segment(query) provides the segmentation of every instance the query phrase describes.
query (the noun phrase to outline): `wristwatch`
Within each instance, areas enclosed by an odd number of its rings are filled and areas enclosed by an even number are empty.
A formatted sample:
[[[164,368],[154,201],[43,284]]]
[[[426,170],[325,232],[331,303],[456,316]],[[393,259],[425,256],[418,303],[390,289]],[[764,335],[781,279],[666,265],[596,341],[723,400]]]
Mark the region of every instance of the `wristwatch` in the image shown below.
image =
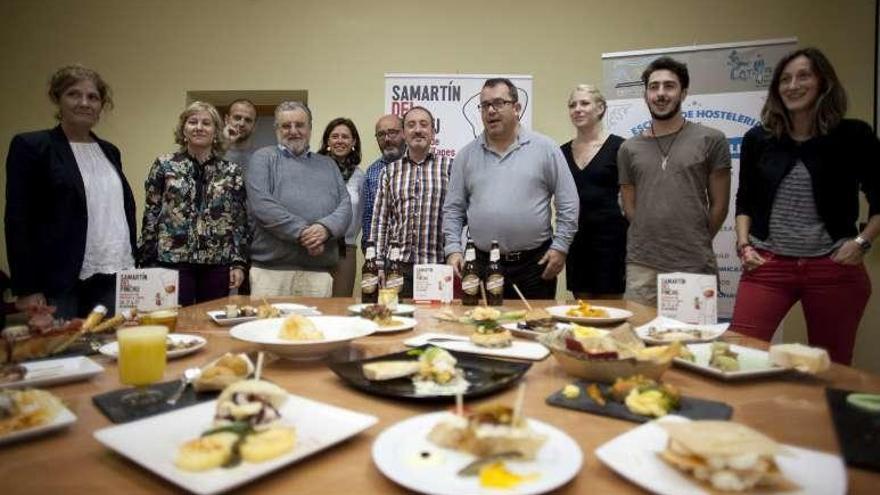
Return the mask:
[[[859,245],[863,252],[867,252],[871,247],[871,242],[860,235],[858,235],[853,239],[855,243]]]

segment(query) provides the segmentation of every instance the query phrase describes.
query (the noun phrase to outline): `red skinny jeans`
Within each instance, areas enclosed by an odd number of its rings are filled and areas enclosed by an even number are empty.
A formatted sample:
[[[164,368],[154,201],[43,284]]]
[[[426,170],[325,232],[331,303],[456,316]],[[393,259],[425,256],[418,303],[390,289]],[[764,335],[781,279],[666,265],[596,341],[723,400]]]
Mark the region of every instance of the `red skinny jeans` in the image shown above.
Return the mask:
[[[834,362],[850,365],[858,326],[871,293],[871,284],[864,265],[845,265],[834,262],[829,257],[803,258],[780,256],[764,250],[757,250],[768,262],[755,269],[743,273],[737,293],[731,329],[747,335],[769,341],[781,321],[795,303],[800,300],[804,311],[810,345],[825,348]]]

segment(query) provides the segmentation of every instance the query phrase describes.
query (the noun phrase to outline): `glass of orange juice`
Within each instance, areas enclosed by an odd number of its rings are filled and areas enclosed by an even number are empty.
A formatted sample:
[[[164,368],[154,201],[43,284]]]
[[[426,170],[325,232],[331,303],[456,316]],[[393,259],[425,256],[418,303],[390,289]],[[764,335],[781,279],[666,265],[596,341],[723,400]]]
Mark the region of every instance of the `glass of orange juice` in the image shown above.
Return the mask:
[[[160,392],[147,388],[152,384],[161,380],[164,374],[166,363],[166,339],[168,332],[168,328],[164,326],[139,326],[117,330],[118,355],[118,364],[121,383],[137,387],[134,391],[121,397],[123,404],[134,406],[151,404],[159,401],[163,397]]]

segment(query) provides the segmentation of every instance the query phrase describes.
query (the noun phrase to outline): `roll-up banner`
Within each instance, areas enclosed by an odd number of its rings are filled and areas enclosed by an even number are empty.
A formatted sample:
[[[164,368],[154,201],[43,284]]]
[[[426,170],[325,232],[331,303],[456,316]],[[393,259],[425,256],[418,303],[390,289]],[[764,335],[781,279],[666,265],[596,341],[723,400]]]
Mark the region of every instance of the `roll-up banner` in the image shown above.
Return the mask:
[[[603,54],[603,92],[607,100],[606,125],[608,131],[627,138],[641,133],[650,126],[650,115],[643,98],[644,88],[641,79],[642,72],[653,59],[667,55],[687,64],[690,77],[690,86],[686,100],[682,103],[682,112],[686,119],[718,129],[726,135],[729,141],[733,167],[729,214],[714,242],[719,271],[718,317],[730,318],[740,277],[740,264],[735,252],[734,205],[738,182],[740,144],[744,133],[760,122],[760,114],[776,63],[787,53],[796,48],[797,38],[782,39],[644,50]]]
[[[385,75],[385,112],[397,115],[402,117],[411,107],[420,106],[427,108],[434,115],[436,132],[433,150],[436,155],[454,157],[458,150],[482,133],[483,127],[478,105],[480,91],[486,79],[498,77],[509,78],[517,88],[518,100],[522,107],[520,122],[527,128],[532,128],[532,77],[528,75],[482,74],[412,74],[390,73]]]

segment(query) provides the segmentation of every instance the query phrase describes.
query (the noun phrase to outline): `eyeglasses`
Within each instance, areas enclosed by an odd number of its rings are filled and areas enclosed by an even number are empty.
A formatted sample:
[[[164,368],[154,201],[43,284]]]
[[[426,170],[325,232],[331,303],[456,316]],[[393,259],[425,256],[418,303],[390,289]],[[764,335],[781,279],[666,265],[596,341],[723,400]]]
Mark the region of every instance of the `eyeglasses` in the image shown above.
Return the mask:
[[[497,111],[499,111],[507,105],[511,105],[515,103],[513,100],[505,100],[500,98],[494,100],[481,102],[476,106],[483,112],[487,111],[491,108]]]
[[[392,130],[382,131],[376,132],[375,136],[379,141],[385,138],[394,139],[400,135],[401,131],[396,129],[390,129]]]

